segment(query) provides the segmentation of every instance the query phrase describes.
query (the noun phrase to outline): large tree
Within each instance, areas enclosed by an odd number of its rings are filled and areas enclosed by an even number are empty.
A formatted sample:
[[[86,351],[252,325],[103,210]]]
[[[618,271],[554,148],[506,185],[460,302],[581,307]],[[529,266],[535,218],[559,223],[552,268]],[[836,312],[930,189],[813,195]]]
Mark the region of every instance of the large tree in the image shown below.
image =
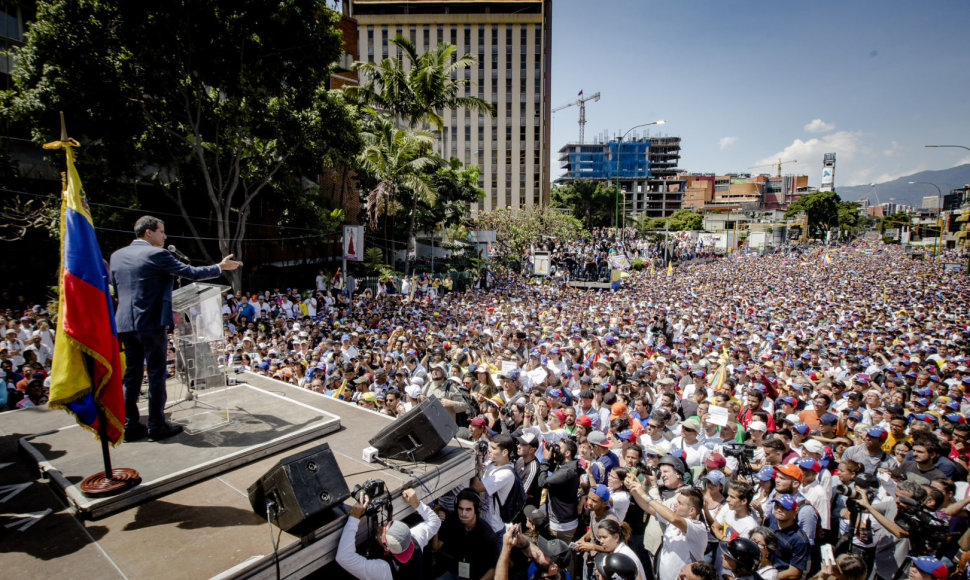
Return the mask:
[[[791,218],[803,212],[806,214],[810,236],[817,238],[823,237],[827,231],[839,224],[839,203],[842,199],[834,192],[827,191],[810,193],[798,199],[789,206],[785,214],[785,218]]]
[[[518,259],[533,245],[541,244],[551,239],[559,241],[579,239],[587,234],[580,220],[550,208],[535,207],[518,211],[506,209],[480,213],[473,228],[480,230],[496,230],[496,253]]]
[[[243,244],[256,199],[270,191],[278,201],[303,192],[286,186],[318,173],[321,160],[332,148],[355,153],[357,129],[340,95],[326,89],[329,74],[340,53],[340,38],[335,26],[338,16],[316,0],[161,0],[149,3],[96,0],[49,0],[38,4],[37,19],[26,32],[26,45],[16,53],[15,92],[4,104],[11,115],[30,124],[35,141],[51,140],[57,133],[57,110],[65,111],[70,134],[83,142],[78,161],[89,192],[120,190],[118,182],[145,184],[171,199],[197,240],[207,234],[217,239],[218,252],[243,258]],[[200,241],[200,250],[212,261],[208,248]],[[239,271],[229,278],[238,287]]]

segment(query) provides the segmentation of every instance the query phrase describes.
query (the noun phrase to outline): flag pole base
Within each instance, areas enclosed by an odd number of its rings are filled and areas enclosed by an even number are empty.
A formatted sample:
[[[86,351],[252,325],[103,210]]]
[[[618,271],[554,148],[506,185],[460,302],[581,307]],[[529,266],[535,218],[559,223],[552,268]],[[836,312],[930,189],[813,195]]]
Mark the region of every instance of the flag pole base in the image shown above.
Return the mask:
[[[82,493],[87,497],[97,498],[98,497],[105,497],[121,493],[132,487],[136,486],[141,482],[141,478],[136,470],[129,468],[116,468],[112,470],[110,477],[106,477],[106,473],[102,471],[88,477],[82,481],[79,487]]]

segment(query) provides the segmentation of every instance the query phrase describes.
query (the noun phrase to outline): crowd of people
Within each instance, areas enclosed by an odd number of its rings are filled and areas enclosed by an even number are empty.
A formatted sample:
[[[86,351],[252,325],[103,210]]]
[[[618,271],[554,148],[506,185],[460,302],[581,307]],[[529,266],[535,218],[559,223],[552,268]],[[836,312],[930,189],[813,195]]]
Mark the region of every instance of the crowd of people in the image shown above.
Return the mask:
[[[460,436],[478,444],[480,468],[470,483],[427,506],[408,496],[424,521],[415,528],[393,521],[377,535],[383,551],[369,561],[342,539],[337,561],[358,578],[593,578],[632,580],[712,580],[727,577],[790,580],[817,578],[932,580],[965,574],[970,553],[968,471],[970,467],[970,337],[967,278],[942,274],[942,262],[963,259],[949,250],[937,261],[916,261],[897,247],[870,238],[841,246],[759,256],[735,254],[716,260],[683,260],[676,269],[635,272],[615,291],[591,291],[499,270],[461,293],[427,283],[405,294],[392,283],[374,291],[349,293],[323,274],[313,287],[225,297],[226,363],[396,417],[435,396],[460,427]],[[0,321],[6,340],[0,344],[8,399],[43,404],[30,385],[48,373],[53,339],[47,314],[37,307]],[[610,233],[605,232],[587,250],[602,258],[611,253]],[[352,538],[367,506],[356,507],[344,533]]]

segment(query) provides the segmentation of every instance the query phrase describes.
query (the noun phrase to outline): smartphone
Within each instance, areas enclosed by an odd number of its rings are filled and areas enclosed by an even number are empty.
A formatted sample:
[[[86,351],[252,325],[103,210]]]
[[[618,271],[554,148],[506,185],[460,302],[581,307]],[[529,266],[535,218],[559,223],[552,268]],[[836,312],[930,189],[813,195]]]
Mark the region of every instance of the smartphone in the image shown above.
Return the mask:
[[[836,561],[834,555],[833,548],[831,544],[825,544],[820,547],[820,552],[823,563],[827,563],[831,565],[835,565]]]

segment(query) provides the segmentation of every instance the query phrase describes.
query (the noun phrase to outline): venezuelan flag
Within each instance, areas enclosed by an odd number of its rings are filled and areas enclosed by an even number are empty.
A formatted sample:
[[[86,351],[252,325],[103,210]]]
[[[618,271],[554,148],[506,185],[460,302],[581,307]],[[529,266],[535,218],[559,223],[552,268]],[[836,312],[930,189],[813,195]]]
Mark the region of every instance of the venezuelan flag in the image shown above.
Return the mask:
[[[109,275],[95,234],[93,222],[74,162],[73,148],[80,146],[74,139],[44,144],[45,149],[65,149],[67,167],[60,218],[61,258],[57,330],[52,367],[49,407],[62,408],[74,414],[79,424],[97,433],[99,428],[98,410],[103,410],[107,422],[106,431],[109,442],[118,443],[124,434],[124,397],[122,383],[124,365],[115,323],[114,309],[109,290]]]

